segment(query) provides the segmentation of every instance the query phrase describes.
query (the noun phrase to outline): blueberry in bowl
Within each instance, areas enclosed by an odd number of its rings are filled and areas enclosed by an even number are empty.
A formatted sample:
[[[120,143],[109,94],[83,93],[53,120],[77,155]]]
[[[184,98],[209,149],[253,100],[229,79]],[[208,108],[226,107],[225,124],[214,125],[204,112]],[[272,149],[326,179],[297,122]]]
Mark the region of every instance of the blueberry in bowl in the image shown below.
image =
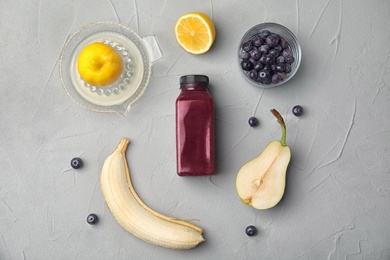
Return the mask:
[[[238,50],[238,59],[239,67],[246,79],[255,85],[264,88],[271,88],[285,83],[293,77],[299,68],[301,60],[301,50],[297,39],[291,31],[282,25],[274,23],[262,23],[255,26],[248,30],[241,39]]]

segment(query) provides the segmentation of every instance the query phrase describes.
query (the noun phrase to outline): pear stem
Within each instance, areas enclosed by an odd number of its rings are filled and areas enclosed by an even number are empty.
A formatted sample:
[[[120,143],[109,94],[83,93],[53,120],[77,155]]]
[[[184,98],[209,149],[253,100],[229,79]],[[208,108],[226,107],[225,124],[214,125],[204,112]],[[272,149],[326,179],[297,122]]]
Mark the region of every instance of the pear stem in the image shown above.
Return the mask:
[[[281,125],[282,129],[282,137],[280,141],[281,145],[283,146],[287,146],[286,141],[286,126],[283,118],[280,114],[276,109],[271,109],[272,114],[276,117],[279,124]]]

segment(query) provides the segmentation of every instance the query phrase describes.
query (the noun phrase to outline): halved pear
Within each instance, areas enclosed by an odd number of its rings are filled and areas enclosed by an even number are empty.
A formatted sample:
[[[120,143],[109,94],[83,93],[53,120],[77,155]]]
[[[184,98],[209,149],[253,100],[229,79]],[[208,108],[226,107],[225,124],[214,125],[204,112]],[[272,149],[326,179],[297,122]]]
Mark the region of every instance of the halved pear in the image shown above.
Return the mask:
[[[236,189],[239,196],[243,202],[257,209],[268,209],[273,207],[280,201],[284,194],[286,179],[286,172],[291,156],[290,150],[286,143],[286,127],[283,119],[277,110],[273,109],[271,111],[278,120],[282,128],[282,137],[280,141],[274,141],[270,142],[260,155],[242,166],[237,175],[236,182]]]

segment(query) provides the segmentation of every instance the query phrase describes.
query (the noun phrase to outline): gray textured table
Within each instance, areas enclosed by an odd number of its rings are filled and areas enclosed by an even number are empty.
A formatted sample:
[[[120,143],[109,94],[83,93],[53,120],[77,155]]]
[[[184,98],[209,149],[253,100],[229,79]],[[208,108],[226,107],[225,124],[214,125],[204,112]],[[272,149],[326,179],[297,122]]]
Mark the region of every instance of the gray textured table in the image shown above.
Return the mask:
[[[0,73],[2,93],[0,97],[0,259],[390,259],[390,101],[390,2],[386,0],[363,1],[339,0],[313,1],[304,0],[288,1],[194,1],[43,1],[2,0],[0,4]],[[80,27],[96,21],[116,21],[131,28],[142,36],[153,35],[157,37],[164,58],[154,65],[150,84],[144,95],[131,109],[126,117],[115,114],[100,114],[85,110],[72,101],[63,89],[59,76],[59,55],[67,37]],[[184,219],[200,219],[195,223],[204,229],[206,242],[191,251],[175,251],[150,245],[132,236],[119,226],[105,205],[99,183],[99,173],[103,162],[123,135],[132,140],[127,156],[133,176],[134,185],[142,199],[151,207],[162,213]],[[207,74],[210,78],[216,109],[217,174],[212,177],[185,178],[176,176],[174,106],[181,74]],[[236,51],[240,37],[252,26],[265,21],[281,23],[292,30],[299,39],[303,53],[302,64],[296,76],[284,86],[265,90],[250,85],[243,78],[236,62]],[[271,107],[278,109],[285,118],[288,130],[287,142],[292,151],[285,196],[276,207],[265,211],[257,211],[240,202],[235,190],[235,176],[241,166],[256,155],[273,139],[279,139],[280,128],[270,112]],[[202,11],[213,17],[218,35],[211,51],[201,56],[188,55],[176,42],[173,31],[177,17],[190,11]],[[86,167],[78,171],[70,170],[69,162],[75,155],[83,158]],[[100,216],[99,225],[91,226],[86,223],[86,216],[92,211]],[[248,224],[255,224],[260,232],[255,238],[246,236],[244,230]],[[304,117],[294,117],[290,109],[298,103],[305,108]],[[250,128],[246,121],[253,115],[261,120],[258,128]]]

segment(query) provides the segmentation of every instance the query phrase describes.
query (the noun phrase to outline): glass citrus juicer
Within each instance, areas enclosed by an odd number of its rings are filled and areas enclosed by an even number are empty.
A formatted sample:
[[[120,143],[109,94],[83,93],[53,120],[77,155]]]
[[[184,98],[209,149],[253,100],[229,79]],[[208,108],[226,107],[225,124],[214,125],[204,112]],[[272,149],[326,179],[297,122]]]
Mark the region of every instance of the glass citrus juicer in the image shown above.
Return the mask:
[[[143,94],[150,80],[152,64],[162,58],[162,54],[154,36],[149,36],[141,38],[134,32],[130,29],[120,24],[112,22],[97,22],[85,26],[81,28],[69,37],[62,51],[60,59],[60,78],[65,89],[72,99],[84,108],[98,112],[115,112],[125,115],[129,112],[131,105],[139,99]],[[86,45],[98,42],[109,45],[114,48],[121,57],[123,61],[123,71],[119,78],[113,83],[107,86],[101,87],[88,84],[80,75],[77,68],[77,58]]]

